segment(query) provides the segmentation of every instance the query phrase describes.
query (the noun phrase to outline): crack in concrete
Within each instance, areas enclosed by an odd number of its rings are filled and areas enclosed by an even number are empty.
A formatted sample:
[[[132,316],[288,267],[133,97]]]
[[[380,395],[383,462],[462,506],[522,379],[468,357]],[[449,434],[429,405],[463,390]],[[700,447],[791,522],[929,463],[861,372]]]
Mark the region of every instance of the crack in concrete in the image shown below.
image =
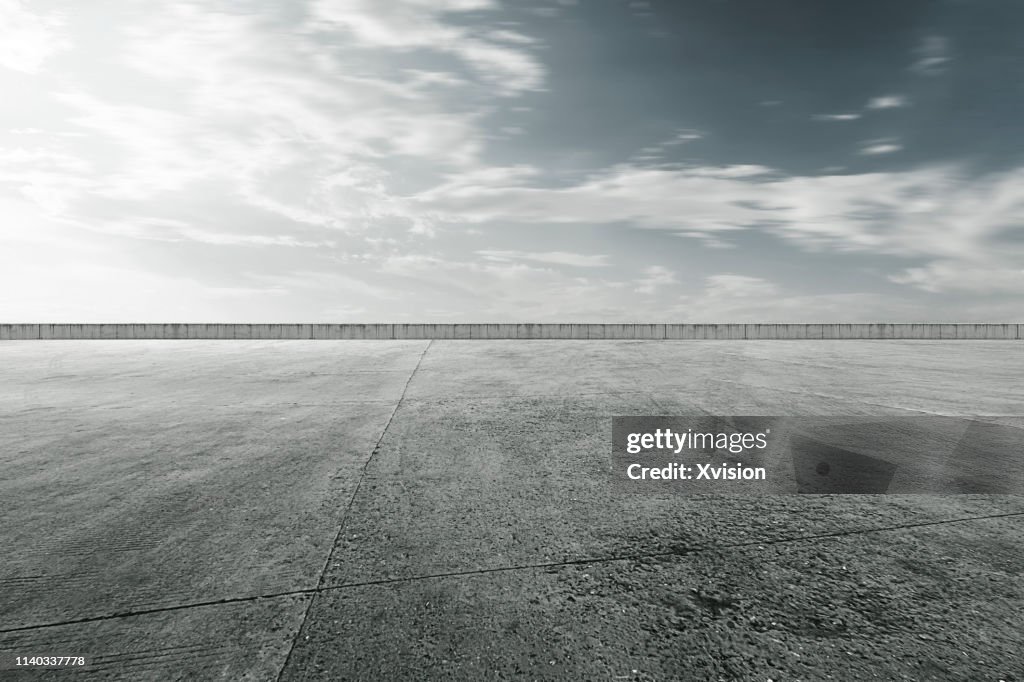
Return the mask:
[[[687,557],[706,553],[757,546],[781,545],[819,540],[824,540],[917,528],[986,520],[1024,516],[1024,511],[932,521],[926,521],[862,529],[856,529],[771,539],[758,539],[728,544],[698,546],[693,548],[563,560],[559,561],[475,569],[346,583],[327,586],[322,584],[329,558],[316,587],[241,597],[225,598],[140,610],[128,611],[77,619],[0,629],[0,634],[12,633],[88,623],[212,606],[242,603],[307,595],[314,596],[321,593],[363,587],[386,585],[426,580],[540,569],[675,557]],[[293,648],[305,625],[313,599],[310,599],[301,624],[293,641]],[[291,651],[280,673],[286,668]]]
[[[359,479],[342,516],[339,527],[319,576],[317,585],[313,594],[323,591],[325,577],[333,559],[335,552],[349,517],[350,511],[361,489],[371,463],[378,453],[388,430],[404,399],[413,378],[419,369],[426,354],[434,342],[430,340],[422,351],[416,364],[405,383],[402,392],[379,437],[372,451],[362,467]],[[305,630],[313,600],[311,597],[306,605],[301,622],[289,646],[287,655],[277,677],[278,682],[280,681],[292,658],[295,645]]]

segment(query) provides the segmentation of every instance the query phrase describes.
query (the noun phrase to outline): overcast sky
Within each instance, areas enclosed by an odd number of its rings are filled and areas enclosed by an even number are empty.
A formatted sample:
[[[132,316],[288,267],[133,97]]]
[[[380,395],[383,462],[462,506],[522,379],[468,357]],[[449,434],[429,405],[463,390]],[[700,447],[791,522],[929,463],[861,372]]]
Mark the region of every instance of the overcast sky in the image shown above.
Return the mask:
[[[1024,2],[986,0],[206,0],[0,0],[0,320],[15,322],[209,321],[246,322],[504,321],[687,322],[1024,321]]]

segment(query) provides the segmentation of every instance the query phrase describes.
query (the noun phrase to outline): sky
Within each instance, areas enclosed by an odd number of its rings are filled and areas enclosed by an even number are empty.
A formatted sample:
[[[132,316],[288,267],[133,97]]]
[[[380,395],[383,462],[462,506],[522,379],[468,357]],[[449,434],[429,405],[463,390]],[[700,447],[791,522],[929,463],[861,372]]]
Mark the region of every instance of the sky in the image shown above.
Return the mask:
[[[1024,3],[976,0],[206,0],[0,0],[0,322],[1024,322]]]

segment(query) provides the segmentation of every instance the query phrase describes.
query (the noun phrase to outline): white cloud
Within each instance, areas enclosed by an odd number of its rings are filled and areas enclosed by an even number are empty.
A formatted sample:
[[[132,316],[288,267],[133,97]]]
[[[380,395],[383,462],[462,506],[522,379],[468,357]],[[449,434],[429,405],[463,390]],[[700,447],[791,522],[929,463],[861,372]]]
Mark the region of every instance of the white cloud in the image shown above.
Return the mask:
[[[878,139],[874,140],[865,141],[862,145],[859,153],[863,155],[880,155],[889,154],[901,151],[903,147],[898,141],[891,139]]]
[[[110,157],[125,157],[124,170],[104,176],[93,175],[92,191],[114,198],[144,198],[156,193],[179,189],[191,182],[209,175],[214,170],[210,160],[196,153],[195,146],[185,143],[193,129],[193,124],[185,114],[135,105],[113,104],[81,91],[55,93],[53,97],[58,102],[78,112],[69,119],[69,123],[91,130],[116,147]]]
[[[522,48],[535,42],[527,36],[511,31],[489,31],[478,33],[445,21],[445,14],[496,9],[496,4],[487,0],[448,0],[433,2],[422,0],[393,0],[384,4],[373,0],[315,0],[311,6],[312,26],[318,29],[345,29],[364,46],[404,51],[416,49],[428,49],[450,53],[463,60],[502,94],[513,95],[530,90],[538,90],[543,86],[545,72],[539,61]]]
[[[549,262],[512,259],[454,261],[440,253],[403,253],[384,256],[375,260],[373,276],[385,280],[402,292],[402,300],[395,307],[395,320],[444,321],[463,320],[480,322],[512,320],[546,322],[587,321],[621,321],[626,318],[637,319],[658,314],[657,307],[643,305],[637,298],[630,284],[613,278],[598,278],[581,275],[579,270],[554,267]],[[598,271],[606,275],[610,271],[602,268]]]
[[[704,138],[704,134],[699,131],[690,129],[683,129],[676,133],[674,138],[664,143],[666,146],[672,146],[686,143]]]
[[[11,258],[0,258],[4,266],[0,271],[0,317],[6,321],[33,322],[89,322],[93,323],[191,321],[200,322],[221,322],[228,316],[240,315],[249,319],[266,320],[267,296],[280,297],[288,292],[275,287],[242,287],[203,283],[191,277],[160,273],[120,264],[92,262],[82,258],[82,253],[50,249],[44,258]],[[33,282],[35,286],[25,287],[24,282]]]
[[[910,103],[909,99],[904,95],[889,95],[876,97],[869,100],[866,106],[867,109],[876,110],[907,107]]]
[[[548,223],[603,223],[629,221],[645,227],[715,232],[739,229],[761,215],[757,210],[730,200],[770,198],[770,192],[760,191],[758,183],[751,181],[769,173],[769,169],[757,166],[699,167],[678,170],[619,165],[601,172],[574,186],[556,189],[522,186],[528,175],[520,170],[511,185],[501,182],[501,171],[496,171],[495,182],[489,182],[485,174],[454,176],[446,183],[413,197],[411,204],[441,221],[481,223],[502,220]]]
[[[609,264],[607,255],[591,255],[563,252],[527,252],[511,250],[481,250],[476,252],[487,260],[501,262],[507,262],[517,260],[527,260],[544,263],[577,267],[601,267]]]
[[[97,220],[88,225],[87,229],[118,236],[155,241],[176,242],[188,241],[221,246],[236,246],[241,245],[263,247],[270,246],[304,248],[321,248],[334,246],[335,242],[331,240],[303,240],[292,234],[271,234],[235,233],[216,230],[206,225],[198,225],[194,222],[141,216],[140,217],[110,221]]]
[[[642,148],[631,157],[631,161],[654,164],[661,161],[666,153],[672,151],[676,148],[704,138],[705,134],[696,130],[683,128],[679,130],[669,138]]]
[[[68,78],[77,85],[50,95],[59,110],[71,112],[56,129],[32,128],[21,147],[0,149],[0,184],[35,200],[42,209],[88,225],[97,213],[137,220],[140,202],[155,208],[184,192],[217,190],[216,209],[230,213],[240,206],[259,209],[294,223],[359,233],[378,228],[382,220],[401,220],[413,234],[432,235],[432,217],[409,209],[394,185],[393,167],[401,166],[401,180],[428,184],[443,171],[484,169],[478,158],[487,138],[482,118],[495,94],[492,82],[473,81],[447,71],[399,68],[371,46],[337,49],[325,40],[325,33],[339,28],[321,23],[315,33],[303,25],[276,24],[251,14],[221,12],[198,3],[170,2],[131,14],[111,40],[111,59],[88,68],[90,79],[147,76],[137,93],[123,88],[115,100],[106,90],[89,88],[89,79]],[[444,23],[446,13],[491,9],[492,3],[469,0],[431,3],[406,0],[402,5],[354,3],[354,20],[366,20],[399,45],[426,41],[432,31],[451,36],[469,30]],[[496,64],[533,59],[523,52],[475,38],[457,48],[462,56],[491,64],[488,74],[518,88]],[[176,234],[206,242],[285,243],[280,235],[223,236],[224,231],[197,225]],[[411,37],[400,30],[414,18],[429,18],[426,34]],[[421,49],[448,52],[452,46],[429,43]],[[472,96],[453,99],[452,92],[474,88]],[[344,3],[325,2],[319,8],[343,8]],[[314,241],[299,237],[288,243],[308,245]],[[507,31],[499,36],[507,41],[518,35]],[[150,218],[165,219],[161,208]]]
[[[647,267],[644,272],[645,276],[635,281],[636,286],[635,291],[639,293],[648,294],[653,294],[662,288],[677,283],[674,272],[663,266],[656,265]]]
[[[348,298],[354,295],[367,296],[374,299],[393,300],[399,299],[403,293],[394,288],[376,285],[363,278],[344,273],[320,270],[299,270],[285,274],[251,273],[250,279],[272,289],[284,289],[290,291],[313,291],[329,295],[333,298]]]
[[[787,176],[757,167],[651,169],[620,164],[570,187],[556,188],[530,187],[531,173],[504,171],[474,175],[471,180],[456,175],[447,183],[413,197],[412,203],[441,223],[489,223],[498,221],[549,224],[597,224],[628,223],[635,227],[666,230],[695,236],[714,237],[745,230],[760,230],[782,237],[805,249],[857,252],[939,260],[985,259],[995,253],[991,240],[1024,226],[1024,168],[969,179],[955,166],[932,166],[897,172],[807,176]],[[1000,249],[1003,256],[1022,259],[1021,248],[1005,246]]]
[[[429,157],[449,163],[469,163],[479,151],[482,136],[476,125],[477,111],[453,111],[447,98],[447,90],[466,81],[452,74],[438,71],[403,70],[408,80],[402,83],[379,55],[358,53],[350,57],[361,64],[359,76],[346,64],[347,54],[337,55],[308,34],[269,29],[243,16],[225,15],[178,8],[137,30],[124,61],[155,76],[188,84],[192,92],[190,115],[208,127],[207,134],[241,128],[250,134],[242,145],[278,140],[303,157],[309,157],[318,144],[326,157],[359,156],[379,160],[389,154]],[[268,73],[268,62],[276,67]]]
[[[831,322],[838,320],[854,322],[901,321],[915,320],[920,311],[905,302],[878,294],[850,293],[809,294],[785,290],[778,285],[763,278],[728,274],[709,276],[705,281],[703,290],[681,296],[677,304],[668,311],[673,320],[695,323]]]
[[[551,186],[541,168],[530,165],[491,166],[487,146],[503,122],[491,122],[493,112],[531,109],[507,98],[544,89],[543,45],[511,24],[494,24],[498,4],[489,0],[312,0],[309,13],[224,11],[209,4],[179,0],[145,6],[112,0],[119,18],[101,54],[61,60],[62,80],[20,78],[36,100],[55,104],[39,122],[17,121],[0,150],[0,205],[8,218],[0,228],[0,257],[9,285],[40,279],[42,262],[68,270],[21,302],[7,294],[2,317],[36,310],[58,318],[56,300],[85,320],[126,289],[124,315],[142,317],[153,301],[175,301],[160,311],[163,318],[188,311],[201,298],[200,316],[259,310],[259,297],[270,294],[297,315],[326,310],[414,318],[426,310],[479,310],[495,319],[565,320],[567,311],[594,320],[662,319],[684,286],[667,266],[651,266],[641,273],[616,273],[604,240],[568,249],[559,240],[486,243],[483,236],[520,223],[664,230],[715,246],[742,244],[744,231],[762,231],[807,249],[912,257],[915,267],[892,266],[890,281],[927,292],[1017,293],[1024,246],[1005,235],[1022,226],[1024,169],[969,178],[954,167],[922,167],[898,172],[793,176],[759,165],[714,166],[624,163],[595,170],[578,181]],[[710,278],[675,313],[800,316],[806,311],[833,312],[898,306],[864,295],[809,296],[748,275],[725,273]],[[0,0],[0,36],[0,65],[39,74],[79,31],[95,29],[76,12],[64,17],[29,12],[29,4]],[[194,264],[154,254],[201,252],[206,244],[227,254],[222,282],[178,273]],[[685,128],[644,150],[649,161],[703,135]],[[481,226],[473,255],[453,260],[446,228],[463,235]],[[889,138],[864,142],[863,154],[892,154],[901,144]],[[905,95],[887,95],[869,101],[869,110],[909,106]],[[931,73],[946,42],[921,45]],[[154,265],[150,274],[125,264],[141,253]],[[840,113],[815,117],[824,121],[853,121],[862,114]],[[84,253],[96,263],[79,268]]]
[[[1024,312],[1019,300],[999,301],[953,300],[946,296],[942,300],[924,304],[887,293],[842,292],[814,293],[790,289],[763,278],[728,274],[709,276],[700,290],[680,296],[677,303],[646,319],[670,319],[674,321],[697,323],[763,323],[767,322],[822,323],[841,321],[850,323],[897,322],[972,322],[1017,321]],[[979,288],[976,293],[990,293],[985,288]]]
[[[431,87],[440,85],[451,87],[464,87],[470,84],[468,81],[451,73],[440,71],[430,71],[419,69],[404,69],[404,73],[411,77],[407,82],[408,86],[416,90],[426,87]]]
[[[778,294],[777,286],[761,278],[743,275],[727,274],[722,274],[709,277],[706,282],[706,295],[710,297],[757,297],[762,299]]]
[[[15,0],[0,0],[0,66],[25,73],[34,74],[41,70],[45,62],[57,54],[70,48],[71,43],[63,31],[64,18],[59,14],[53,13],[42,14],[28,9],[31,5]]]
[[[914,51],[915,59],[911,69],[920,74],[932,76],[944,73],[948,64],[951,60],[949,41],[946,37],[938,35],[931,35],[923,38]]]
[[[821,121],[848,121],[860,119],[862,114],[852,113],[845,113],[843,114],[830,114],[814,115],[811,119]]]
[[[522,45],[533,45],[537,43],[535,39],[519,32],[506,30],[494,30],[486,32],[485,36],[492,41],[512,43]]]
[[[906,269],[903,273],[891,276],[890,280],[897,283],[910,285],[931,293],[964,292],[979,294],[1009,294],[1024,295],[1024,266],[1019,260],[1016,265],[1007,262],[1002,258],[996,257],[982,262],[965,262],[946,260],[933,262],[923,267]],[[1020,312],[1024,314],[1024,306]]]

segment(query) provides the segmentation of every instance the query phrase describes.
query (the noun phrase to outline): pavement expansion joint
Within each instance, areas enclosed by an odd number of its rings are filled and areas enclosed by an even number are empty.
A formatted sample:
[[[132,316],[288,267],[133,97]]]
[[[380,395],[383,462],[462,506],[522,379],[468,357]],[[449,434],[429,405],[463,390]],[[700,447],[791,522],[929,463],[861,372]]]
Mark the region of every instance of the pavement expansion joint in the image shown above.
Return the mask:
[[[359,479],[344,511],[337,532],[320,573],[315,593],[323,591],[326,574],[333,558],[335,549],[343,532],[349,517],[349,513],[361,489],[370,465],[378,452],[389,428],[403,401],[413,378],[419,369],[425,356],[435,341],[429,340],[420,355],[415,366],[404,384],[402,392],[376,442],[369,456],[364,463],[360,473]],[[308,618],[313,599],[309,599],[306,605],[300,625],[288,648],[288,653],[277,677],[278,682],[288,667],[292,657],[295,645],[305,631]]]
[[[895,525],[771,539],[758,539],[725,544],[696,546],[689,548],[596,557],[588,557],[549,562],[464,570],[397,578],[390,578],[356,582],[317,588],[316,593],[360,587],[392,584],[442,578],[490,574],[494,573],[553,568],[564,566],[585,565],[675,557],[686,557],[708,552],[713,552],[757,546],[762,547],[820,540],[824,540],[917,528],[1002,518],[1024,516],[1024,511],[981,516],[908,523]]]
[[[677,557],[686,557],[706,553],[757,546],[763,547],[910,529],[1003,518],[1022,517],[1024,512],[1007,513],[908,523],[895,525],[771,539],[757,539],[729,544],[697,546],[690,548],[563,560],[559,561],[463,570],[403,577],[361,581],[328,586],[322,585],[326,567],[316,587],[241,597],[226,598],[139,610],[135,610],[70,620],[0,629],[1,634],[73,625],[189,609],[291,597],[310,596],[302,624],[296,633],[293,643],[299,639],[314,597],[321,593],[356,588],[414,582],[427,580],[492,574],[496,573],[556,568],[566,566],[587,565]],[[287,658],[281,672],[287,668]]]

